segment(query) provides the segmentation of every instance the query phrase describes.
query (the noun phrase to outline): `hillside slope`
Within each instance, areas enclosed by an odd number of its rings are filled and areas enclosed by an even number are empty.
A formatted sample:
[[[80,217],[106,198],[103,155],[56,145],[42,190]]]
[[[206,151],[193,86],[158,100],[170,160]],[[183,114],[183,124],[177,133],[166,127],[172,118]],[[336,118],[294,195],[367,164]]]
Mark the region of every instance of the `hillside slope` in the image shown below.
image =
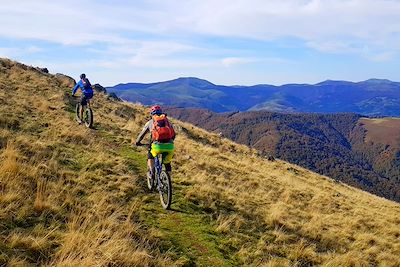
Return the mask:
[[[214,113],[206,110],[174,108],[168,108],[168,113],[179,119],[196,125],[213,132],[218,132],[234,141],[250,146],[258,150],[262,154],[268,154],[296,164],[375,194],[400,202],[400,166],[398,158],[400,154],[400,145],[398,119],[393,118],[377,119],[364,118],[356,114],[287,114],[262,111],[254,112]]]
[[[363,118],[359,120],[355,128],[353,129],[351,138],[353,145],[353,149],[357,156],[365,158],[372,164],[374,170],[376,170],[380,175],[391,178],[396,184],[400,185],[400,118],[392,118],[386,117],[384,118]]]
[[[115,101],[102,94],[96,94],[93,103],[95,119],[94,129],[90,130],[76,124],[73,112],[73,100],[68,95],[73,82],[65,77],[45,74],[35,69],[1,58],[0,66],[0,265],[21,266],[238,266],[246,265],[255,266],[399,266],[400,240],[400,205],[342,184],[299,167],[282,161],[271,162],[257,156],[255,151],[185,123],[174,121],[178,132],[173,176],[174,196],[171,212],[162,210],[156,195],[147,192],[144,180],[145,172],[145,150],[131,147],[131,135],[136,136],[146,119],[146,111],[143,107]]]

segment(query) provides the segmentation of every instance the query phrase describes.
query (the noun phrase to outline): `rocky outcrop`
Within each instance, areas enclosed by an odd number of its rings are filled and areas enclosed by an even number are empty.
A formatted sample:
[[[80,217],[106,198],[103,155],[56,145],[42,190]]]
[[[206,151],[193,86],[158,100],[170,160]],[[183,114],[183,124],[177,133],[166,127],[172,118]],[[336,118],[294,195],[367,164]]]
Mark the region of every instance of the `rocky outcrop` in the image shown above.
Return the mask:
[[[95,84],[94,83],[93,88],[96,92],[101,92],[106,94],[107,93],[106,88],[105,88],[99,84]]]
[[[63,74],[57,73],[55,75],[57,79],[60,83],[61,86],[70,87],[72,88],[76,83],[76,81],[71,77]]]
[[[44,73],[48,74],[49,72],[50,71],[46,68],[44,68],[36,67],[37,70],[43,73]]]
[[[111,99],[117,101],[122,101],[122,99],[121,99],[113,92],[108,94],[108,99]]]

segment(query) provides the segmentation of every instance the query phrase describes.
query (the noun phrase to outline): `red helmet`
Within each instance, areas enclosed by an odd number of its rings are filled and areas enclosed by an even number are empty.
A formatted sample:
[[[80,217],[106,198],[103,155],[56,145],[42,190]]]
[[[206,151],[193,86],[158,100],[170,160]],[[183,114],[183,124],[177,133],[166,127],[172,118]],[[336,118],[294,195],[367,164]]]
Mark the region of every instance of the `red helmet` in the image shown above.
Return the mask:
[[[150,114],[153,115],[158,114],[158,115],[162,113],[162,110],[160,106],[158,105],[154,105],[156,106],[152,106],[150,109]]]

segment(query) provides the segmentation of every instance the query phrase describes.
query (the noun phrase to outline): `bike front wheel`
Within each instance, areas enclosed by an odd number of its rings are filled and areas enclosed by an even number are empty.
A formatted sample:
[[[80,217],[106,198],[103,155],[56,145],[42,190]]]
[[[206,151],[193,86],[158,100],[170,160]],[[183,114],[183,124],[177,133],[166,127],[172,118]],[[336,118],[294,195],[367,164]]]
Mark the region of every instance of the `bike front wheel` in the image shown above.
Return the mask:
[[[81,121],[82,118],[80,118],[80,103],[77,103],[76,106],[75,110],[76,112],[76,119],[78,122]]]
[[[154,189],[155,185],[155,180],[153,176],[152,177],[151,173],[148,172],[147,175],[147,184],[148,188],[150,191]]]
[[[172,187],[171,178],[169,174],[165,171],[162,171],[160,175],[160,183],[159,188],[160,200],[162,205],[164,209],[169,209],[172,201]]]

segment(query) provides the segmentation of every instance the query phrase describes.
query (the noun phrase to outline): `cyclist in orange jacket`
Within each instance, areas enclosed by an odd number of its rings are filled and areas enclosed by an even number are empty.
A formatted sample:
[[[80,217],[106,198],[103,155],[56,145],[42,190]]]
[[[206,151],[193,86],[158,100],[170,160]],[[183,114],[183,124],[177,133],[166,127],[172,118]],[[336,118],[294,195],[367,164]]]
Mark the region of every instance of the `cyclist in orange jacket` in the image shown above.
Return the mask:
[[[163,113],[161,107],[157,105],[150,107],[151,119],[147,122],[138,136],[135,142],[136,146],[140,146],[142,140],[147,133],[150,133],[150,140],[148,154],[148,171],[147,175],[150,176],[151,175],[154,179],[154,159],[158,154],[162,154],[162,163],[165,165],[166,171],[170,173],[172,169],[171,164],[172,159],[174,151],[174,146],[175,132],[173,127],[171,123],[169,122],[165,113]]]

